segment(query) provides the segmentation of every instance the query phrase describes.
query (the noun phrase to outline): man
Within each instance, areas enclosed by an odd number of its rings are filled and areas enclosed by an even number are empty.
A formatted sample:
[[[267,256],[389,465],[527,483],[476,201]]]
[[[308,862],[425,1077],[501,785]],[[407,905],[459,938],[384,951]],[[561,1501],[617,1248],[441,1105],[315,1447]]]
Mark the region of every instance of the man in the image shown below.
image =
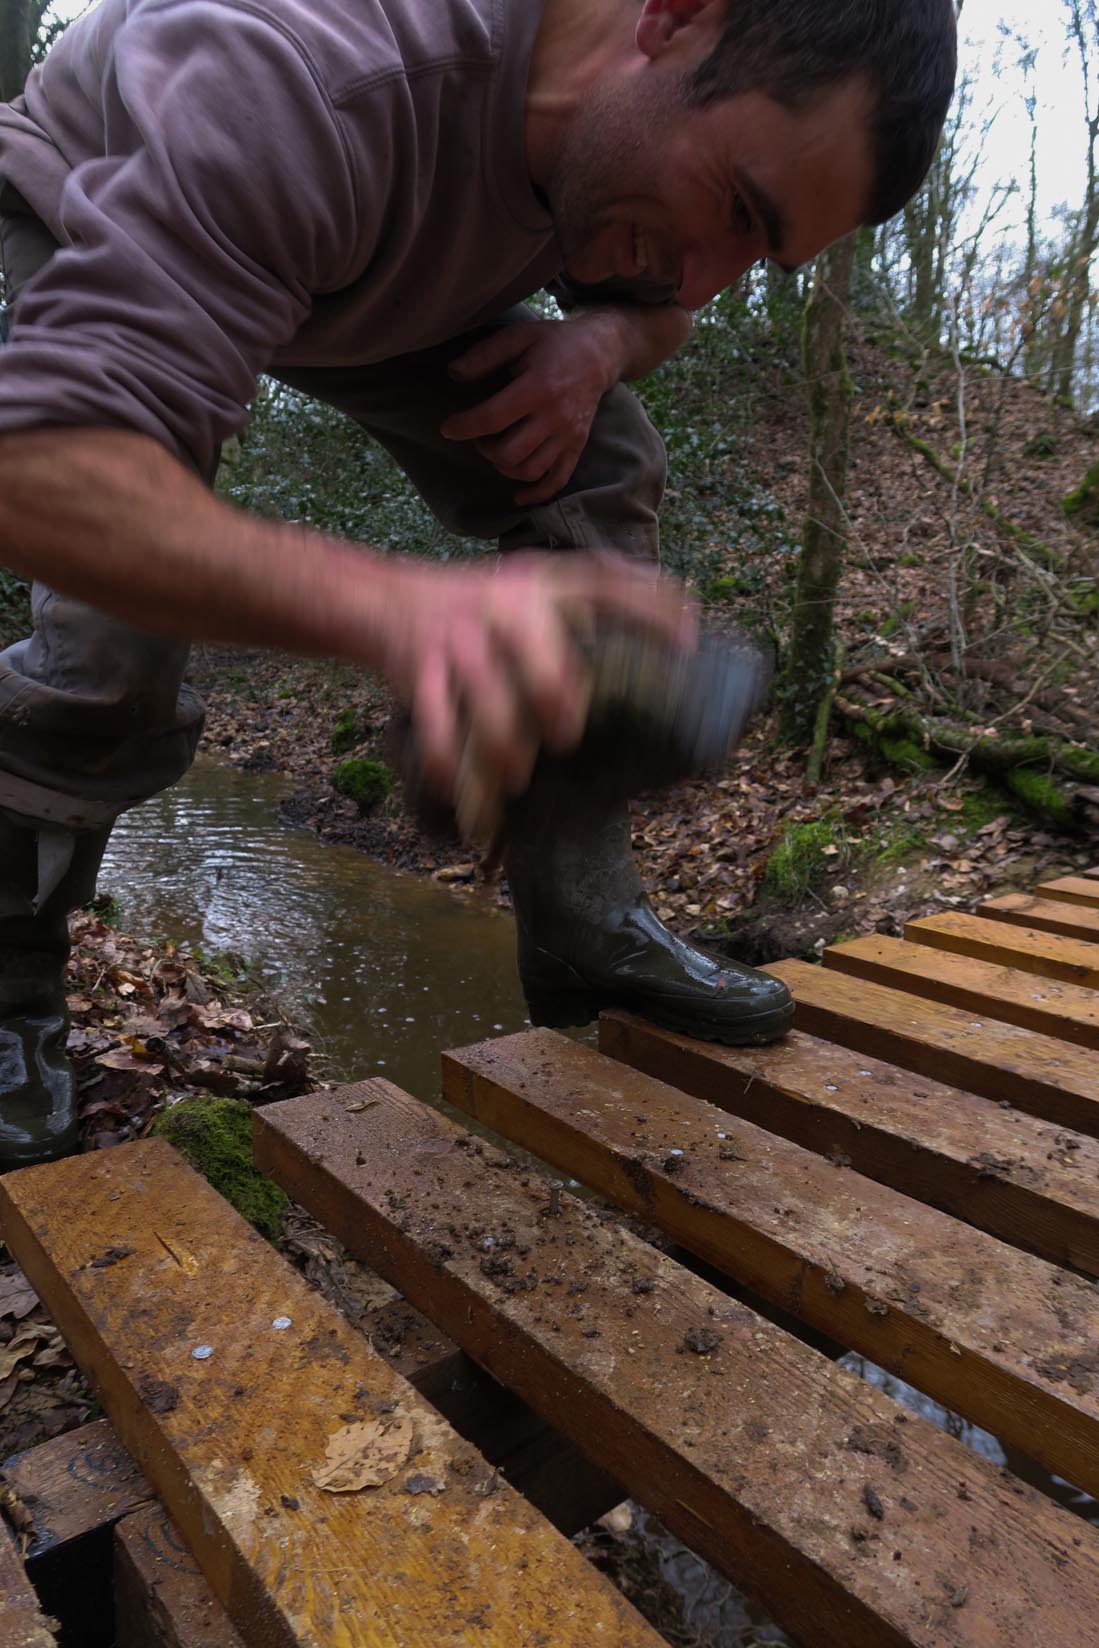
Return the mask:
[[[858,225],[891,216],[921,181],[935,147],[954,80],[953,0],[331,0],[106,0],[69,31],[0,120],[3,240],[13,326],[0,360],[0,562],[35,579],[35,636],[0,656],[0,1151],[7,1166],[72,1149],[75,1125],[62,987],[66,910],[89,897],[113,817],[182,775],[201,729],[201,705],[181,680],[190,638],[220,639],[348,659],[383,674],[410,709],[427,770],[445,794],[470,738],[507,788],[522,790],[540,746],[568,748],[585,713],[572,627],[605,612],[690,643],[679,598],[654,581],[663,447],[621,380],[649,372],[689,335],[691,313],[764,256],[794,267]],[[550,848],[516,838],[507,852],[524,988],[536,1022],[584,1023],[605,1003],[625,1004],[686,1032],[737,1043],[774,1039],[789,1025],[790,997],[777,981],[686,946],[655,919],[632,864],[624,814],[562,829]],[[618,555],[513,555],[491,571],[424,566],[230,511],[207,490],[221,441],[240,428],[261,371],[344,409],[387,446],[446,524],[517,550],[618,551]],[[535,322],[519,301],[563,273],[584,299],[565,322]]]

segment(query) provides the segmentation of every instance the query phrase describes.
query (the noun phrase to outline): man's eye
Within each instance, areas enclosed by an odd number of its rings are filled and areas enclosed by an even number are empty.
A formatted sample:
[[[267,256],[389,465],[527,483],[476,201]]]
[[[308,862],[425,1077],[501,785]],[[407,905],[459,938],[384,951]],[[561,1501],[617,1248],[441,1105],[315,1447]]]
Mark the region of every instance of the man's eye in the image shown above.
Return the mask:
[[[751,233],[753,228],[753,219],[743,197],[734,189],[731,195],[731,222],[734,232],[747,235]]]

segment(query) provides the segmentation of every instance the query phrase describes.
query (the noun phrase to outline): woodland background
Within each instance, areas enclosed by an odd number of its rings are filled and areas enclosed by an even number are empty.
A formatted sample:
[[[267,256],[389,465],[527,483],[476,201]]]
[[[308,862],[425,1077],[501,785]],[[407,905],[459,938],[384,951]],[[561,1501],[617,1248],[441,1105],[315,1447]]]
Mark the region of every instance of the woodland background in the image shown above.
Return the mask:
[[[939,155],[924,187],[897,220],[843,241],[793,278],[763,266],[701,313],[690,345],[639,388],[668,446],[671,479],[664,517],[664,563],[696,589],[713,623],[742,625],[769,641],[777,662],[773,713],[748,750],[749,780],[733,787],[765,798],[764,816],[739,819],[751,859],[747,881],[707,901],[688,873],[684,908],[721,923],[768,876],[777,847],[793,859],[791,893],[801,897],[822,869],[860,873],[853,842],[868,790],[917,851],[927,847],[944,805],[980,829],[999,817],[1079,841],[1099,828],[1099,82],[1099,0],[1048,0],[1034,37],[1002,24],[993,59],[963,51],[962,78]],[[254,660],[246,669],[218,654],[195,664],[211,699],[213,746],[231,759],[284,765],[313,787],[309,818],[390,856],[416,860],[377,770],[388,707],[345,673]],[[338,415],[265,381],[243,439],[230,443],[218,482],[225,497],[253,511],[311,523],[380,546],[444,559],[483,551],[446,537],[383,453]],[[1055,57],[1078,87],[1079,129],[1061,128],[1074,195],[1050,212],[1039,186],[1043,69]],[[61,26],[47,0],[0,0],[0,95],[12,95]],[[728,808],[709,791],[675,813],[698,852],[728,828]],[[0,623],[12,634],[24,623],[26,589],[0,571]],[[650,843],[658,876],[681,881],[681,862]],[[999,153],[1018,155],[1020,131],[1028,135],[1029,164],[1003,176]],[[344,793],[343,816],[377,815],[367,830],[332,822]],[[896,828],[873,838],[877,849],[895,849]],[[760,773],[779,780],[770,808]]]

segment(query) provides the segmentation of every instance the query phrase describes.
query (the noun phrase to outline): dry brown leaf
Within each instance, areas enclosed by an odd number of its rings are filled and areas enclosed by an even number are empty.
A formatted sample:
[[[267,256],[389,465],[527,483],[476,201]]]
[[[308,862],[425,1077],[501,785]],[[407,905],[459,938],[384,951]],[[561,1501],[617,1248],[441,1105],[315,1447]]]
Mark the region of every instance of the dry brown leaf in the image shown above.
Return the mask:
[[[38,1302],[37,1296],[20,1269],[16,1269],[7,1274],[0,1274],[0,1318],[10,1317],[19,1322],[32,1311]]]
[[[34,1355],[41,1340],[51,1338],[55,1330],[50,1324],[36,1323],[25,1323],[16,1333],[8,1344],[0,1349],[0,1381],[8,1378],[23,1360]]]
[[[96,1056],[94,1063],[110,1069],[120,1071],[140,1071],[146,1074],[153,1075],[162,1073],[164,1068],[163,1064],[136,1057],[133,1051],[128,1048],[116,1048]]]
[[[357,1422],[345,1426],[330,1437],[327,1444],[325,1464],[312,1473],[317,1486],[331,1493],[355,1492],[365,1488],[379,1486],[392,1479],[408,1460],[413,1442],[413,1423],[408,1415],[393,1413],[372,1421]]]

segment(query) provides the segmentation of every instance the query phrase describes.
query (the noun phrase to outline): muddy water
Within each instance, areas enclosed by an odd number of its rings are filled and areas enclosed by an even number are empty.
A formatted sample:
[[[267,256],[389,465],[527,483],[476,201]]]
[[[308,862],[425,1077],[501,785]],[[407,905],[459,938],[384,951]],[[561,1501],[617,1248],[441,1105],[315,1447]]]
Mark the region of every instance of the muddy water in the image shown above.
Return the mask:
[[[117,897],[123,925],[143,935],[166,935],[202,950],[239,956],[272,993],[294,1023],[306,1026],[319,1056],[316,1073],[347,1079],[381,1073],[424,1100],[438,1094],[440,1051],[524,1026],[525,1012],[514,966],[514,928],[510,917],[423,879],[395,873],[349,848],[326,846],[305,829],[289,829],[278,820],[278,804],[293,788],[283,777],[242,773],[200,760],[181,784],[123,816],[114,831],[100,878],[100,889]]]

